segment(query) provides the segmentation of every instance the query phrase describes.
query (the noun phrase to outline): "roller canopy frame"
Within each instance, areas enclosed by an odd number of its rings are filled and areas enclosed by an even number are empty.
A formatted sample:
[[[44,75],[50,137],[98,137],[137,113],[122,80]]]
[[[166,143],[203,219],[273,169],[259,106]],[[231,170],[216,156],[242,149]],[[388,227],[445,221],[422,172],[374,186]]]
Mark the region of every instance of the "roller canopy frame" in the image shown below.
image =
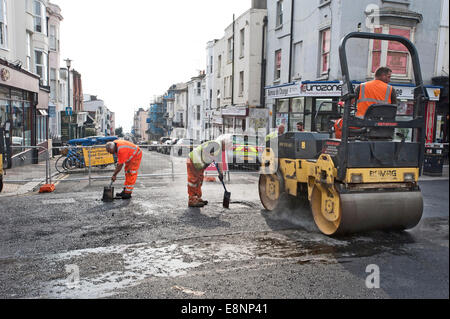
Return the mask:
[[[348,40],[354,38],[393,41],[403,44],[408,50],[410,54],[413,66],[415,83],[414,96],[414,120],[408,121],[394,122],[390,121],[389,126],[396,128],[411,128],[415,130],[414,134],[416,141],[420,143],[419,164],[419,173],[421,176],[424,158],[425,148],[425,104],[429,99],[428,93],[424,87],[418,52],[413,43],[405,37],[395,35],[361,32],[352,32],[345,36],[341,41],[339,52],[342,75],[343,75],[342,95],[341,99],[345,101],[342,131],[342,139],[343,155],[338,164],[338,177],[341,181],[345,178],[349,154],[348,155],[349,127],[380,127],[379,121],[370,121],[358,119],[350,115],[351,103],[351,99],[356,98],[349,72],[346,51],[346,45]]]

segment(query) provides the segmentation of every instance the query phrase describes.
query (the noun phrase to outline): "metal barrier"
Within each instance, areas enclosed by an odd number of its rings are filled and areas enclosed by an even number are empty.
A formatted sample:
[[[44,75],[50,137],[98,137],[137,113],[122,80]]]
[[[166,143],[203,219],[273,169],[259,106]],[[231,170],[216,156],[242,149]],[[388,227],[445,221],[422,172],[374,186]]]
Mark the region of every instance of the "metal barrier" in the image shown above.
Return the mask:
[[[5,169],[4,180],[3,180],[5,184],[10,183],[19,183],[34,182],[42,179],[42,173],[38,170],[34,169],[36,164],[30,164],[32,165],[21,166],[17,166],[10,169]],[[12,149],[31,150],[39,150],[44,151],[46,155],[45,162],[45,184],[52,184],[52,177],[50,161],[50,157],[49,150],[42,146],[11,146]],[[34,154],[26,154],[26,152],[23,152],[15,155],[17,158],[21,158],[25,160],[29,155],[34,156]],[[17,178],[17,176],[24,176],[21,178]],[[26,174],[27,178],[25,178]],[[36,155],[39,156],[39,154]]]
[[[20,146],[14,148],[29,149],[38,149],[46,152],[45,167],[45,180],[46,184],[52,184],[52,177],[51,162],[54,166],[59,175],[58,177],[53,176],[59,182],[71,182],[88,181],[90,187],[95,180],[110,180],[112,174],[115,169],[115,163],[98,164],[98,156],[99,150],[105,150],[105,145],[96,145],[92,146],[74,146],[54,147],[49,150],[40,146],[34,146],[26,147]],[[186,176],[186,160],[191,152],[197,145],[186,146],[158,144],[159,145],[150,144],[152,145],[138,145],[143,152],[143,156],[139,172],[139,179],[144,178],[170,178],[174,181],[176,176]],[[253,162],[241,157],[236,157],[226,153],[226,159],[230,168],[227,173],[228,179],[230,181],[230,174],[258,174],[259,163],[259,159],[253,159]],[[43,173],[35,169],[34,165],[13,168],[15,178],[8,178],[8,169],[4,179],[4,183],[14,183],[37,182],[40,177],[42,181]],[[61,154],[52,158],[50,155],[56,148]],[[213,170],[206,173],[210,176],[218,176],[217,172]],[[117,179],[124,180],[123,174],[120,174]],[[65,168],[63,168],[63,161],[66,161]],[[228,162],[233,159],[232,165]]]

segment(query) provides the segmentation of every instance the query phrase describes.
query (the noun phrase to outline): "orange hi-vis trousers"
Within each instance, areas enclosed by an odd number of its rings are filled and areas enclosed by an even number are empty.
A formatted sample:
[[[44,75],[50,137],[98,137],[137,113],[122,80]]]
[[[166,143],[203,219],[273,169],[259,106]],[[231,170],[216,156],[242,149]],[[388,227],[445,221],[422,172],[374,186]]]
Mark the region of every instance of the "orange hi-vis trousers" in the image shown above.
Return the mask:
[[[124,182],[125,193],[132,193],[138,176],[138,171],[141,163],[142,157],[142,151],[137,155],[129,162],[125,164],[125,184]]]
[[[201,188],[203,184],[204,174],[205,169],[199,170],[197,170],[194,165],[190,158],[188,158],[187,161],[187,166],[188,186],[189,204],[194,204],[198,202],[201,198],[202,196],[202,192]]]

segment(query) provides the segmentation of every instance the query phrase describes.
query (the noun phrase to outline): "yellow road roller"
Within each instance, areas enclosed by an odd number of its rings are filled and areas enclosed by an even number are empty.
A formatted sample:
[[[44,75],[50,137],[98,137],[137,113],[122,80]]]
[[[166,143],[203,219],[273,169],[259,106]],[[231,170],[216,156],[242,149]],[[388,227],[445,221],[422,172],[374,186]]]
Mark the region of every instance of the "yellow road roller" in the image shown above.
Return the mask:
[[[342,111],[342,139],[333,138],[333,133],[325,134],[317,132],[289,132],[269,141],[262,155],[259,185],[260,200],[265,208],[270,211],[282,209],[289,200],[297,205],[309,204],[317,227],[323,233],[330,236],[378,230],[401,230],[413,228],[419,223],[423,212],[423,200],[418,182],[422,169],[425,146],[425,128],[424,109],[428,96],[423,84],[418,55],[416,48],[407,38],[393,35],[357,32],[349,34],[342,39],[339,51],[343,79],[341,101],[345,102]],[[397,106],[388,104],[375,104],[370,106],[363,119],[356,117],[355,96],[355,87],[350,79],[345,48],[347,41],[352,38],[400,42],[410,51],[416,85],[414,92],[415,100],[413,120],[400,121],[397,115]],[[401,133],[406,129],[412,131],[412,138],[407,140]]]

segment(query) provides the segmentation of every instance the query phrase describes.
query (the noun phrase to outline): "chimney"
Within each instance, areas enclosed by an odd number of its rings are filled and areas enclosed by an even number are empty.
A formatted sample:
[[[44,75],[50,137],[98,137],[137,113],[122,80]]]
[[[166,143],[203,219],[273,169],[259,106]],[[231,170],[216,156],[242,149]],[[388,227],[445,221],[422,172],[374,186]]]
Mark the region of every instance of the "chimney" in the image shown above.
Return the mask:
[[[251,3],[251,8],[254,9],[267,9],[267,0],[252,0]]]

